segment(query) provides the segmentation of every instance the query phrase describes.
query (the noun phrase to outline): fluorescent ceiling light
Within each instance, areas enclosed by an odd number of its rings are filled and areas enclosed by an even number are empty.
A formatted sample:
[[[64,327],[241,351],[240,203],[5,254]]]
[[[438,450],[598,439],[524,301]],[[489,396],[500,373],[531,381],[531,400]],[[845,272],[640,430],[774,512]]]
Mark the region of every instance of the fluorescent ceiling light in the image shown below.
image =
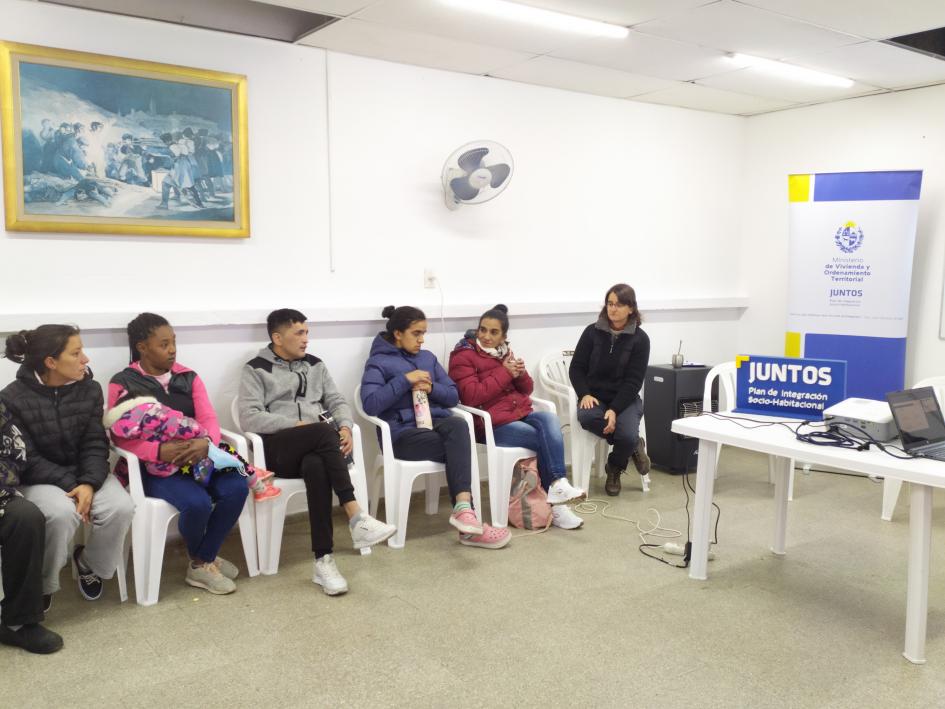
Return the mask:
[[[768,74],[795,81],[811,84],[841,88],[848,88],[854,85],[853,81],[847,78],[808,69],[784,62],[761,58],[738,53],[728,55],[729,60],[741,68],[753,68]]]
[[[587,35],[617,38],[626,38],[630,31],[625,27],[534,7],[504,0],[440,0],[445,4],[462,9],[481,13],[504,19],[542,26],[551,29],[578,33]]]

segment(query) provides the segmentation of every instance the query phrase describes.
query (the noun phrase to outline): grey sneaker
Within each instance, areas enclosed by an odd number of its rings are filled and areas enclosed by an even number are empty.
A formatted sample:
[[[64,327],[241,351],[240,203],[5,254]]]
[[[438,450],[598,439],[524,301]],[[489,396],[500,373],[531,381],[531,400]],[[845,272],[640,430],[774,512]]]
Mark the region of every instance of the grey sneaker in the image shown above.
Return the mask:
[[[382,522],[363,512],[362,511],[360,520],[356,523],[354,527],[349,527],[352,538],[354,549],[360,549],[372,546],[387,540],[396,533],[396,527]]]
[[[239,574],[239,570],[237,566],[231,562],[221,557],[217,556],[213,563],[225,577],[231,580],[235,580]]]
[[[320,558],[314,560],[313,583],[322,586],[324,593],[331,596],[345,594],[348,590],[348,586],[346,581],[338,569],[332,554],[327,554]]]
[[[236,585],[232,580],[224,576],[216,566],[211,563],[206,563],[195,568],[189,564],[184,582],[195,587],[203,588],[214,594],[221,595],[232,593],[236,590]]]

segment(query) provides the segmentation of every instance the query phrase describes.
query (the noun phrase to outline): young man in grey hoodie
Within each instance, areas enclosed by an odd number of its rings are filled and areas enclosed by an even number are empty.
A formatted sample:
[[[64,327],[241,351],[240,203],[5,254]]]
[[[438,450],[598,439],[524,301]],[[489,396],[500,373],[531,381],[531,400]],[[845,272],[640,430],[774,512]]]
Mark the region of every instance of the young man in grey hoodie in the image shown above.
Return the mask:
[[[353,422],[349,406],[335,385],[323,361],[306,353],[309,332],[305,315],[296,310],[280,309],[268,314],[267,327],[271,342],[243,367],[239,396],[239,423],[243,430],[262,434],[267,466],[280,477],[305,479],[314,563],[313,580],[329,595],[344,594],[348,589],[347,582],[338,570],[333,555],[332,492],[337,496],[349,519],[349,527],[355,548],[360,549],[385,541],[395,533],[396,527],[377,521],[357,504],[346,461],[353,448],[351,429]]]

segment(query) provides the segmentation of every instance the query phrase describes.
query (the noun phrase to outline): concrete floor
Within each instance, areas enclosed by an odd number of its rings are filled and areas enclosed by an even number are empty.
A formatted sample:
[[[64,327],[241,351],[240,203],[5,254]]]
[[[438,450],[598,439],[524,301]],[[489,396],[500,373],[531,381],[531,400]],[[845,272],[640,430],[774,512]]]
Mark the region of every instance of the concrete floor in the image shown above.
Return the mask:
[[[414,500],[405,550],[378,549],[364,558],[353,552],[341,514],[336,515],[337,558],[352,590],[345,596],[329,599],[312,582],[306,517],[298,515],[287,524],[279,575],[239,580],[236,594],[218,598],[183,584],[185,554],[177,544],[167,550],[160,603],[147,609],[118,601],[117,584],[109,581],[102,601],[84,602],[64,569],[64,590],[56,596],[46,624],[64,636],[66,649],[47,658],[0,646],[1,706],[204,707],[478,706],[717,707],[942,707],[945,703],[945,568],[932,561],[926,666],[914,666],[903,659],[908,502],[904,493],[892,524],[880,521],[881,486],[863,478],[815,473],[797,476],[789,516],[787,557],[777,558],[769,552],[773,522],[773,488],[767,484],[765,458],[726,447],[716,488],[722,512],[716,561],[710,562],[708,583],[689,580],[686,572],[642,557],[632,525],[588,514],[584,530],[521,537],[500,552],[461,547],[448,529],[445,500],[438,516],[426,517],[420,498]],[[624,476],[624,491],[608,512],[638,519],[656,507],[667,527],[687,528],[681,478],[654,471],[652,491],[644,497],[633,477]],[[238,536],[234,531],[223,554],[243,566]],[[935,537],[941,537],[943,498],[935,495]],[[603,499],[602,481],[594,479],[592,494]]]

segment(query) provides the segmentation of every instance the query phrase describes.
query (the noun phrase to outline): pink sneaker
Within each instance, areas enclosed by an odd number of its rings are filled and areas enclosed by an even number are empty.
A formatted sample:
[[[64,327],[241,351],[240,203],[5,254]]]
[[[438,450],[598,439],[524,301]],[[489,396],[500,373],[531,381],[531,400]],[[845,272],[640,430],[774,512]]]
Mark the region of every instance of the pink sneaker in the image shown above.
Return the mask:
[[[274,472],[261,468],[255,468],[256,478],[258,481],[263,482],[269,480],[275,476]]]
[[[471,508],[466,508],[459,512],[451,515],[448,522],[457,529],[462,534],[482,535],[484,528]]]
[[[262,491],[254,491],[253,495],[256,502],[261,502],[272,499],[281,495],[282,489],[270,484],[265,485]]]
[[[492,549],[499,549],[507,545],[511,539],[511,534],[507,528],[498,528],[485,524],[483,527],[483,533],[478,535],[466,534],[460,534],[459,539],[460,543],[464,545]]]

